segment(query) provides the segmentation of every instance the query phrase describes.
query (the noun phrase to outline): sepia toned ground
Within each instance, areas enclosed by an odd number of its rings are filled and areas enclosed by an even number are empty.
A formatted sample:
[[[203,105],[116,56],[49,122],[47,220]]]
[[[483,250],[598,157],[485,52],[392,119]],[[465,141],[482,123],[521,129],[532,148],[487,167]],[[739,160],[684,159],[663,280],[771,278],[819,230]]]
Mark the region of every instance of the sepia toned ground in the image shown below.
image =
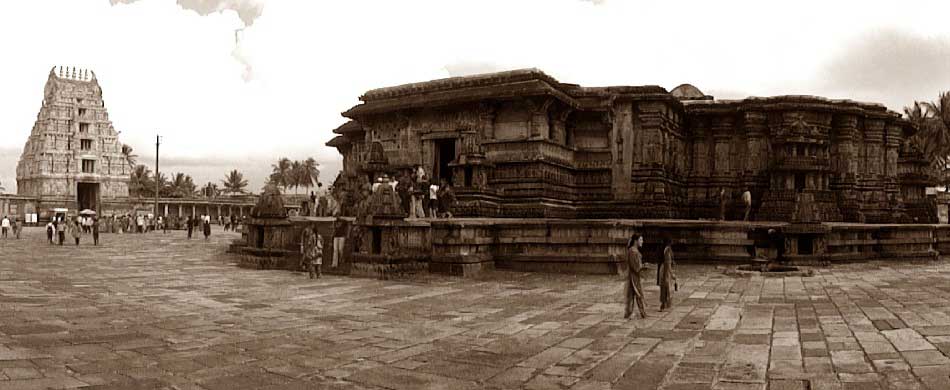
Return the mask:
[[[667,313],[658,312],[658,289],[647,276],[648,319],[623,320],[620,281],[617,277],[554,275],[496,272],[479,279],[433,277],[396,281],[327,276],[313,282],[300,273],[239,269],[224,249],[237,234],[215,230],[211,240],[186,240],[183,232],[103,236],[103,245],[48,246],[42,229],[28,229],[21,240],[0,240],[0,390],[59,388],[128,389],[473,389],[480,388],[577,389],[949,389],[950,381],[950,262],[895,265],[879,262],[818,269],[815,277],[749,278],[729,276],[714,267],[680,266],[675,308]]]

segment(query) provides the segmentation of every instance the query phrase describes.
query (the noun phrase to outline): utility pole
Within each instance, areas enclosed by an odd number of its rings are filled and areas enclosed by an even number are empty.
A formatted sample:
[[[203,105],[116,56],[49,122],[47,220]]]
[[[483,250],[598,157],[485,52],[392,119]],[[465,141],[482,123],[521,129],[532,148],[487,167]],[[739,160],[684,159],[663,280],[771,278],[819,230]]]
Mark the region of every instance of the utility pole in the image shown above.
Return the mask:
[[[157,220],[158,216],[158,202],[160,186],[159,177],[159,154],[160,136],[156,134],[156,152],[155,161],[156,165],[155,176],[155,200],[153,217]]]

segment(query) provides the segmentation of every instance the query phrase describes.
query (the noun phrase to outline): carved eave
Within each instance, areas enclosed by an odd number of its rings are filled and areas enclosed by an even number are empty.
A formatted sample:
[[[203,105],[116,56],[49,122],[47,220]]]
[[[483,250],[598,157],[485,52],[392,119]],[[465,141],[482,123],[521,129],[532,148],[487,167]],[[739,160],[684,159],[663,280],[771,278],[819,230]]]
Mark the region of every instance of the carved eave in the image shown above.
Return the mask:
[[[356,121],[351,120],[338,127],[333,130],[333,133],[338,134],[345,135],[345,134],[362,132],[364,131],[361,125]]]
[[[353,107],[342,114],[343,116],[354,119],[363,116],[421,107],[433,107],[450,105],[490,99],[507,99],[544,96],[552,97],[573,108],[581,107],[575,99],[542,80],[536,79],[496,85],[480,86],[447,90],[442,90],[411,95],[404,95],[394,98],[375,100],[371,100]]]
[[[330,140],[324,145],[337,148],[343,148],[347,147],[351,145],[351,141],[347,137],[343,136],[336,136]]]

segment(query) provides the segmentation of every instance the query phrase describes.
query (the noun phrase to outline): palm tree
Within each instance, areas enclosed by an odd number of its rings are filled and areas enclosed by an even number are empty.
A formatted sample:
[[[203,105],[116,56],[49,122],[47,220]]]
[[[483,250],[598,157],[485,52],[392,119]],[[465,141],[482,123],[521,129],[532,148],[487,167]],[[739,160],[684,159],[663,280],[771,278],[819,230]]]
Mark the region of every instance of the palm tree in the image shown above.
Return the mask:
[[[301,184],[301,179],[303,175],[303,166],[300,161],[295,160],[291,163],[291,167],[287,184],[295,188],[295,195],[297,195],[297,190]]]
[[[278,163],[272,165],[272,172],[271,178],[276,181],[274,183],[286,189],[289,184],[291,180],[291,167],[292,163],[287,157],[283,157],[278,160]]]
[[[195,189],[195,185],[191,176],[180,172],[174,174],[170,186],[170,196],[178,198],[187,197],[194,195]]]
[[[157,181],[158,185],[159,196],[164,197],[168,197],[170,194],[170,190],[168,180],[166,176],[163,172],[159,172],[155,180]],[[149,189],[154,196],[155,183],[154,185],[154,181]]]
[[[302,164],[302,170],[301,185],[305,186],[309,190],[315,183],[319,183],[319,176],[320,172],[318,166],[314,158],[308,157]]]
[[[151,171],[144,165],[140,164],[135,166],[132,170],[130,177],[129,185],[128,185],[130,194],[141,198],[153,185],[151,177]]]
[[[238,171],[239,170],[234,169],[228,174],[222,182],[226,192],[230,194],[241,194],[245,193],[245,189],[248,185],[248,181],[243,178],[243,174]]]
[[[947,159],[950,154],[950,92],[941,92],[937,102],[914,102],[913,107],[905,107],[904,111],[909,120],[918,126],[918,133],[909,140],[931,163],[931,168],[942,182],[947,168]],[[950,186],[945,189],[950,191]]]
[[[138,156],[132,153],[133,152],[133,148],[127,144],[123,144],[121,148],[121,152],[130,168],[136,167],[136,160]]]

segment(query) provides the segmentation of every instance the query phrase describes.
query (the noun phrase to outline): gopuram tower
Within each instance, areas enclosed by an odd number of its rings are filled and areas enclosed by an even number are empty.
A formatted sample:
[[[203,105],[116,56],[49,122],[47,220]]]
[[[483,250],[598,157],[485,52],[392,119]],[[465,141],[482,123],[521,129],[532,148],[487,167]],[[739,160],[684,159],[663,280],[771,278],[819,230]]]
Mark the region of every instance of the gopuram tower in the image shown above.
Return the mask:
[[[35,197],[41,209],[47,209],[64,207],[74,211],[85,209],[100,210],[105,202],[128,197],[128,185],[130,169],[122,153],[122,144],[118,142],[117,133],[109,119],[102,96],[102,91],[93,71],[64,67],[52,67],[46,84],[42,104],[30,136],[25,145],[17,167],[17,181],[18,195]]]

